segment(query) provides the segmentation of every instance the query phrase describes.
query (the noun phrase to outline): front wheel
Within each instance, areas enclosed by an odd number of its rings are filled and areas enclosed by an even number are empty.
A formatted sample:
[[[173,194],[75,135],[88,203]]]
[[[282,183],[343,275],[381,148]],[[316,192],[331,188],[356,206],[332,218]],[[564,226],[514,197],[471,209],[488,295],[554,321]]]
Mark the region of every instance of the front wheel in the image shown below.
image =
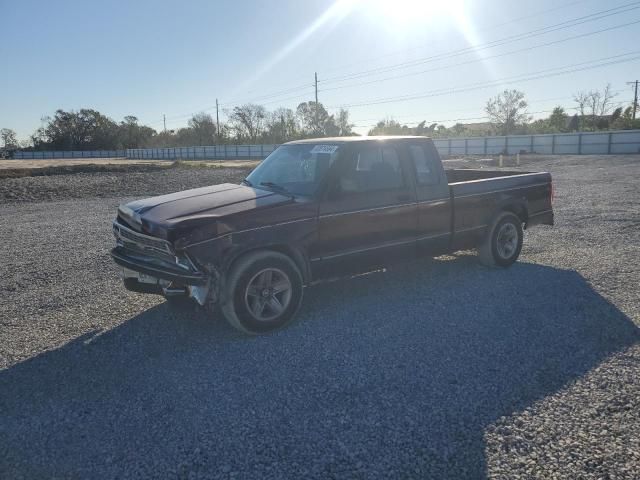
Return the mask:
[[[508,267],[516,261],[521,251],[523,242],[523,233],[522,222],[519,217],[510,212],[504,212],[496,218],[490,228],[484,241],[478,250],[481,263],[488,266],[493,266]]]
[[[280,253],[262,251],[248,254],[236,262],[229,274],[226,287],[227,291],[226,299],[221,306],[223,314],[231,326],[245,333],[252,334],[266,333],[282,327],[292,320],[301,304],[303,293],[303,282],[301,273],[295,263],[288,257]]]

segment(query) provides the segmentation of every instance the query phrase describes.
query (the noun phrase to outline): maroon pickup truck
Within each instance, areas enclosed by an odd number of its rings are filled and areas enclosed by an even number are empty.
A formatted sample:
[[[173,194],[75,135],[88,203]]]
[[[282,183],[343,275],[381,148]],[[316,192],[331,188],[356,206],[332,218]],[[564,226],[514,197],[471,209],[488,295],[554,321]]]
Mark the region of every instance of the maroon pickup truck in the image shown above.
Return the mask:
[[[523,229],[536,224],[553,225],[551,174],[545,173],[459,169],[445,170],[431,139],[423,137],[346,137],[295,141],[280,146],[251,172],[241,185],[221,184],[135,201],[121,206],[112,227],[117,241],[111,257],[122,267],[125,287],[135,292],[162,294],[169,300],[191,298],[204,307],[218,303],[229,324],[244,332],[254,334],[268,332],[289,323],[301,304],[304,285],[325,278],[358,273],[412,255],[435,255],[476,247],[483,264],[507,267],[517,260],[523,243]]]

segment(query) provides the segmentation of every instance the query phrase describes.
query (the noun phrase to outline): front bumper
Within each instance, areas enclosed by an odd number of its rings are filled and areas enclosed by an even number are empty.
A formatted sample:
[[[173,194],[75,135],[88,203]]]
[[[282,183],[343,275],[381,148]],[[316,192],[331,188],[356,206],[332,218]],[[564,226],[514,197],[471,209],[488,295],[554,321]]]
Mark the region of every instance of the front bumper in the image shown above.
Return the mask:
[[[175,284],[181,285],[204,286],[207,282],[207,278],[203,273],[188,271],[177,266],[175,267],[159,262],[153,262],[141,256],[133,255],[127,251],[124,247],[118,246],[111,250],[112,257],[117,264],[127,269],[160,279],[169,281]]]

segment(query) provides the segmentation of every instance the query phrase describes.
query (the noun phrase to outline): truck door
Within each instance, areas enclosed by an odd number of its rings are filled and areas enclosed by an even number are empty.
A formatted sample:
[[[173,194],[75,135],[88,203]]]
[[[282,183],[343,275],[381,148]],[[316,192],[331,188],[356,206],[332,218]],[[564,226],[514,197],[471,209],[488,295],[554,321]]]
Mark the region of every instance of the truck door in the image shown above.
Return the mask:
[[[417,244],[419,251],[432,254],[443,253],[449,250],[451,235],[452,207],[447,178],[437,151],[434,145],[429,141],[418,139],[414,142],[406,142],[406,152],[414,172],[416,187],[418,222]]]
[[[322,272],[326,267],[331,271],[338,267],[349,269],[359,268],[365,265],[383,264],[384,260],[410,252],[415,254],[415,238],[417,227],[417,207],[415,193],[407,163],[402,160],[401,150],[392,142],[358,142],[347,150],[328,179],[327,191],[319,206],[319,240],[312,255],[314,270]]]

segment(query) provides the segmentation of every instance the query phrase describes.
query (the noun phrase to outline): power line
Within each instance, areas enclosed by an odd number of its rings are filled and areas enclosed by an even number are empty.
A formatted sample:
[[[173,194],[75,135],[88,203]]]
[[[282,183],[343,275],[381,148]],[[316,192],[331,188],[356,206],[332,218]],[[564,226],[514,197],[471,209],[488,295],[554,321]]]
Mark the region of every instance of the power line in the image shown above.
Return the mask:
[[[376,83],[428,73],[439,71],[480,62],[492,59],[532,50],[561,43],[568,41],[593,35],[640,23],[640,20],[614,26],[561,39],[532,46],[501,53],[486,57],[474,59],[441,67],[440,67],[397,75],[361,82],[346,85],[324,88],[323,91],[330,91],[361,86]]]
[[[415,59],[411,61],[393,65],[345,75],[340,77],[330,77],[320,83],[333,83],[358,78],[374,73],[383,73],[403,68],[408,68],[422,64],[462,55],[477,50],[483,50],[563,29],[615,15],[640,8],[640,2],[636,1],[631,3],[593,13],[588,15],[569,20],[553,25],[506,37],[484,44],[466,47],[461,49],[424,58]],[[256,102],[267,103],[274,103],[291,99],[307,98],[305,94],[267,102],[262,101],[313,88],[315,85],[305,83],[282,90],[251,98],[237,98],[224,102],[221,106],[231,106],[243,103],[252,103]],[[213,110],[213,107],[206,107],[203,111]],[[548,12],[558,9],[554,8],[544,12]],[[513,20],[505,23],[510,23],[517,20]],[[341,87],[333,87],[332,90]],[[521,17],[521,19],[529,17]]]
[[[473,45],[460,49],[420,58],[405,62],[401,62],[393,65],[377,68],[336,77],[330,77],[321,83],[328,83],[352,79],[373,74],[384,73],[395,70],[407,68],[439,60],[455,57],[482,50],[546,34],[604,18],[634,10],[640,8],[640,2],[636,1],[628,4],[597,12],[553,25],[506,37],[479,45]]]
[[[333,83],[358,78],[372,74],[377,74],[411,67],[439,60],[460,56],[478,50],[483,50],[542,35],[626,12],[640,8],[640,2],[636,1],[631,3],[600,11],[584,16],[579,17],[549,26],[506,37],[483,44],[471,46],[456,50],[397,64],[326,79],[319,83]],[[621,25],[560,40],[497,55],[487,58],[494,58],[563,42],[615,29],[634,24],[640,21]],[[305,84],[240,102],[236,100],[227,102],[222,106],[240,103],[255,102],[281,96],[292,92],[306,89],[315,85]],[[373,83],[377,80],[372,81],[345,86],[339,86],[322,89],[327,91]],[[291,99],[305,98],[306,96],[298,95],[265,103],[274,103]],[[410,76],[431,71],[427,70],[420,72],[412,72],[401,76]],[[460,65],[481,61],[476,59],[470,62],[465,62]],[[396,77],[388,77],[379,81],[385,81]]]
[[[621,57],[640,54],[640,49],[622,54],[606,57],[599,59],[539,71],[485,82],[477,83],[453,89],[442,89],[416,94],[375,99],[369,101],[328,107],[331,108],[349,108],[381,104],[398,102],[423,98],[454,94],[469,91],[497,86],[507,83],[514,83],[551,77],[579,71],[583,71],[610,65],[627,62],[640,59],[640,55],[625,59]],[[585,65],[595,62],[604,62],[597,65]]]
[[[567,8],[581,3],[585,3],[588,0],[578,0],[556,7],[543,10],[530,14],[510,19],[504,22],[483,27],[475,31],[480,32],[495,30],[502,26],[526,20],[550,13],[559,10]],[[429,47],[428,45],[422,45],[398,50],[385,54],[372,57],[355,62],[334,67],[323,70],[327,72],[342,70],[364,63],[370,63],[381,58],[391,57],[395,57],[399,54],[410,51],[419,50]]]
[[[475,49],[487,49],[513,41],[517,41],[595,20],[622,13],[639,8],[640,2],[633,2],[624,5],[601,11],[546,27],[541,28],[520,34],[514,35],[476,46],[472,46],[446,53],[389,66],[366,71],[349,74],[342,77],[332,77],[320,83],[333,83],[351,79],[359,78],[374,72],[383,73],[403,68],[408,68],[433,61],[469,53]],[[297,95],[265,102],[261,100],[273,99],[291,93],[317,87],[316,85],[302,84],[290,88],[245,100],[234,99],[221,104],[221,106],[230,106],[250,102],[260,102],[264,104],[271,104],[296,99],[307,98],[307,95]],[[496,55],[490,58],[512,54],[517,52],[549,45],[580,37],[581,35],[562,40],[507,53]],[[373,80],[365,83],[332,87],[322,90],[327,91],[377,82]],[[409,76],[432,71],[427,70],[419,72],[412,72],[396,77],[388,77],[377,81],[385,81],[403,76]],[[192,113],[168,117],[169,121],[188,118]],[[540,14],[521,17],[503,23],[510,23],[535,16]],[[564,7],[557,7],[540,12],[541,15]],[[218,106],[209,106],[199,111],[211,111]],[[604,29],[590,34],[600,33],[609,29]],[[632,23],[611,28],[621,28]],[[581,0],[568,5],[582,3]],[[159,124],[155,122],[150,125]],[[452,68],[452,66],[442,68]]]
[[[279,96],[285,95],[292,92],[306,89],[313,88],[314,84],[305,84],[285,90],[283,90],[269,94],[267,94],[247,100],[248,99],[240,99],[230,100],[220,105],[227,106],[236,105],[240,103],[251,103]]]
[[[592,0],[577,0],[562,5],[547,9],[537,11],[499,23],[485,26],[476,30],[476,32],[482,32],[495,30],[506,25],[534,18],[571,7],[579,4],[586,3]],[[358,61],[323,69],[323,71],[328,72],[343,70],[351,68],[355,65],[366,63],[370,63],[379,59],[389,57],[396,57],[401,53],[416,50],[421,50],[432,46],[428,45],[423,45],[405,48]],[[294,78],[304,78],[306,75],[297,76]]]

